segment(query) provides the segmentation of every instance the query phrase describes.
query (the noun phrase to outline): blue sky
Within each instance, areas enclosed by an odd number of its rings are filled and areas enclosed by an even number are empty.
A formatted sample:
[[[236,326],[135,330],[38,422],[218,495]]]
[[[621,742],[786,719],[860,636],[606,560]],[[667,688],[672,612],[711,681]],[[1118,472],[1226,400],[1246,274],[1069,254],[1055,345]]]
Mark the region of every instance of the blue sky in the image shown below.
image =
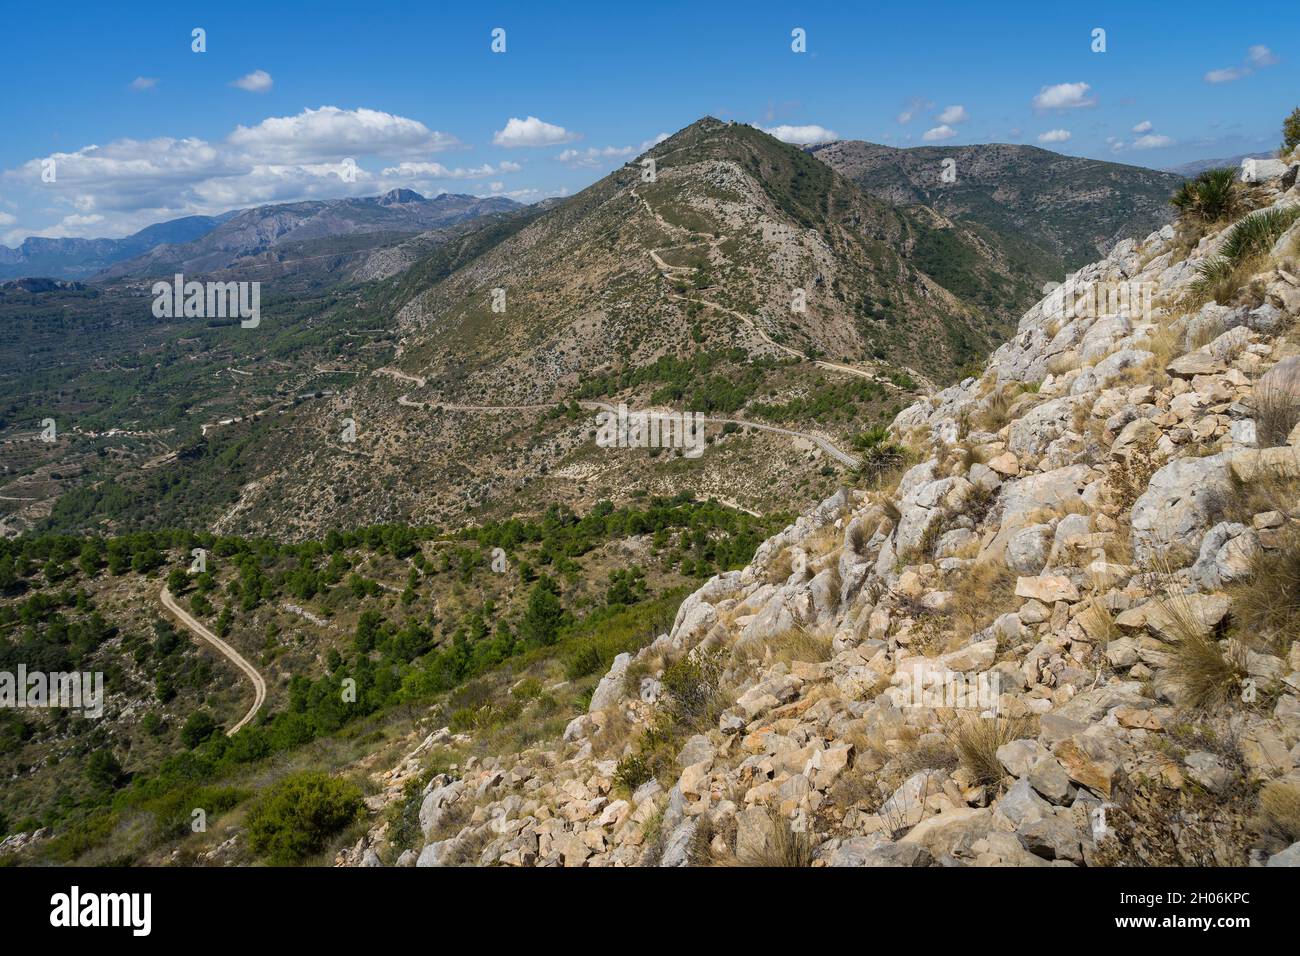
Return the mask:
[[[1300,4],[1252,2],[1248,17],[1221,3],[1179,3],[1139,11],[1134,4],[954,3],[549,3],[461,5],[374,3],[267,3],[78,3],[10,5],[0,36],[0,60],[7,72],[0,146],[0,241],[13,246],[25,236],[121,236],[159,220],[268,202],[374,194],[392,187],[513,196],[523,201],[576,192],[665,135],[707,114],[773,129],[787,139],[853,138],[898,145],[1019,142],[1068,153],[1156,167],[1276,147],[1282,117],[1300,101]],[[491,30],[505,29],[506,53],[493,54]],[[791,51],[793,28],[806,30],[806,53]],[[194,27],[206,30],[206,53],[191,51]],[[1093,29],[1105,29],[1106,52],[1091,51]],[[54,158],[55,182],[41,181],[41,160]]]

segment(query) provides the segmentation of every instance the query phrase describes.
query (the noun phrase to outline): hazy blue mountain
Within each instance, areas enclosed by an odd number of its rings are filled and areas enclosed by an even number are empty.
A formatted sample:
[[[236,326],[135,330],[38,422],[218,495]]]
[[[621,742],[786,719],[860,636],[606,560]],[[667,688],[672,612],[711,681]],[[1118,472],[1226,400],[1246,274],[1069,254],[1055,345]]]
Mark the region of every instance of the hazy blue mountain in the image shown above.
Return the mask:
[[[16,249],[0,245],[0,278],[14,278],[36,276],[59,278],[86,278],[118,262],[138,256],[161,244],[187,243],[208,234],[237,213],[230,212],[217,216],[189,216],[152,225],[121,239],[96,238],[92,239],[28,237]]]

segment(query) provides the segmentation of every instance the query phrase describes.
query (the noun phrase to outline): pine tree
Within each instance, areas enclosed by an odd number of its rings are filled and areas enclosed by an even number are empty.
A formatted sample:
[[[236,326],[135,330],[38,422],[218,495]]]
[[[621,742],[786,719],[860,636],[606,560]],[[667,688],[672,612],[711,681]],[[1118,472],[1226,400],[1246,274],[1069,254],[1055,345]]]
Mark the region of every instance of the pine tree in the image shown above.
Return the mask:
[[[528,605],[520,624],[520,635],[524,642],[531,646],[541,646],[553,644],[566,617],[558,595],[558,589],[553,580],[547,576],[542,576],[531,590]]]
[[[1298,146],[1300,146],[1300,107],[1297,107],[1284,121],[1282,130],[1283,134],[1282,153],[1287,155]]]

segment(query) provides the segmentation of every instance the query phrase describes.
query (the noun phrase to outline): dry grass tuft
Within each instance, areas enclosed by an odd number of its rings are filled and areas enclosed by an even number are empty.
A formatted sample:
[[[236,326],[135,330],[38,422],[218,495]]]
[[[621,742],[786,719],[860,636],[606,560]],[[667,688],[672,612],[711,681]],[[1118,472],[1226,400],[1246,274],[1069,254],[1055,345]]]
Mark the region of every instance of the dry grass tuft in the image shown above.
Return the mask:
[[[1279,382],[1271,375],[1262,387],[1256,387],[1251,397],[1253,416],[1256,421],[1259,447],[1274,447],[1284,445],[1292,430],[1300,420],[1300,376],[1292,375],[1287,381]]]
[[[1157,559],[1153,574],[1158,581],[1161,594],[1157,604],[1168,620],[1173,648],[1170,664],[1170,677],[1182,689],[1182,705],[1192,711],[1208,712],[1239,696],[1240,687],[1247,674],[1245,666],[1245,650],[1237,641],[1228,641],[1226,650],[1221,646],[1216,633],[1206,629],[1198,618],[1189,597],[1176,582],[1171,565],[1167,559]]]
[[[812,867],[814,847],[810,836],[806,831],[794,832],[789,820],[769,809],[770,824],[766,839],[755,844],[748,842],[737,846],[735,856],[723,862],[732,865],[750,867],[777,868]]]
[[[1032,722],[1026,719],[986,718],[967,715],[958,715],[945,722],[944,733],[950,741],[961,763],[978,783],[988,786],[998,785],[1007,774],[996,754],[998,748],[1012,741],[1025,738],[1035,732]]]
[[[1252,563],[1250,576],[1229,587],[1232,600],[1235,633],[1272,653],[1284,656],[1289,652],[1300,616],[1300,538],[1293,532],[1282,547],[1258,553]]]
[[[803,628],[796,627],[787,630],[770,639],[767,644],[775,660],[788,663],[795,661],[810,662],[821,662],[830,660],[832,655],[832,636],[812,633]]]
[[[993,559],[975,563],[967,568],[952,591],[951,619],[959,634],[968,636],[991,624],[999,615],[1013,609],[1016,575],[1001,560]]]
[[[1112,494],[1112,500],[1121,513],[1129,512],[1138,498],[1147,490],[1150,480],[1163,464],[1158,454],[1156,442],[1152,441],[1144,443],[1135,443],[1128,452],[1113,463],[1108,471],[1107,478]]]
[[[1261,834],[1288,845],[1300,840],[1300,785],[1281,781],[1273,781],[1264,786],[1259,795],[1259,811],[1254,821]]]
[[[777,554],[768,565],[766,576],[767,583],[777,585],[784,584],[789,578],[793,572],[793,556],[789,546]]]

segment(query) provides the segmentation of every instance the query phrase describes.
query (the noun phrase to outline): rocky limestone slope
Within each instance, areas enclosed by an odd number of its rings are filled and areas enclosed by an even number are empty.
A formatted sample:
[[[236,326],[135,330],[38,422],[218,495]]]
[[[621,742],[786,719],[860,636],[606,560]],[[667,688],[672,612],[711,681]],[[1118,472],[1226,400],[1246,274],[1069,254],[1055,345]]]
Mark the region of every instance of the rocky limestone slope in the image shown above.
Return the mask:
[[[562,741],[505,756],[472,757],[423,786],[418,845],[391,847],[381,826],[339,862],[377,865],[381,847],[401,865],[690,865],[722,862],[836,865],[1300,864],[1300,645],[1292,642],[1300,621],[1300,427],[1293,430],[1300,362],[1300,225],[1292,225],[1223,304],[1207,302],[1197,269],[1220,253],[1232,224],[1192,242],[1173,227],[1119,245],[1031,309],[983,372],[904,410],[891,429],[909,457],[871,490],[842,490],[761,546],[747,569],[715,576],[682,604],[672,629],[635,655],[620,655]],[[1076,314],[1066,307],[1083,291],[1125,282],[1147,284],[1153,309]],[[380,781],[390,801],[419,773],[420,754],[448,736],[444,729]],[[1255,208],[1300,204],[1293,177],[1251,188]]]

